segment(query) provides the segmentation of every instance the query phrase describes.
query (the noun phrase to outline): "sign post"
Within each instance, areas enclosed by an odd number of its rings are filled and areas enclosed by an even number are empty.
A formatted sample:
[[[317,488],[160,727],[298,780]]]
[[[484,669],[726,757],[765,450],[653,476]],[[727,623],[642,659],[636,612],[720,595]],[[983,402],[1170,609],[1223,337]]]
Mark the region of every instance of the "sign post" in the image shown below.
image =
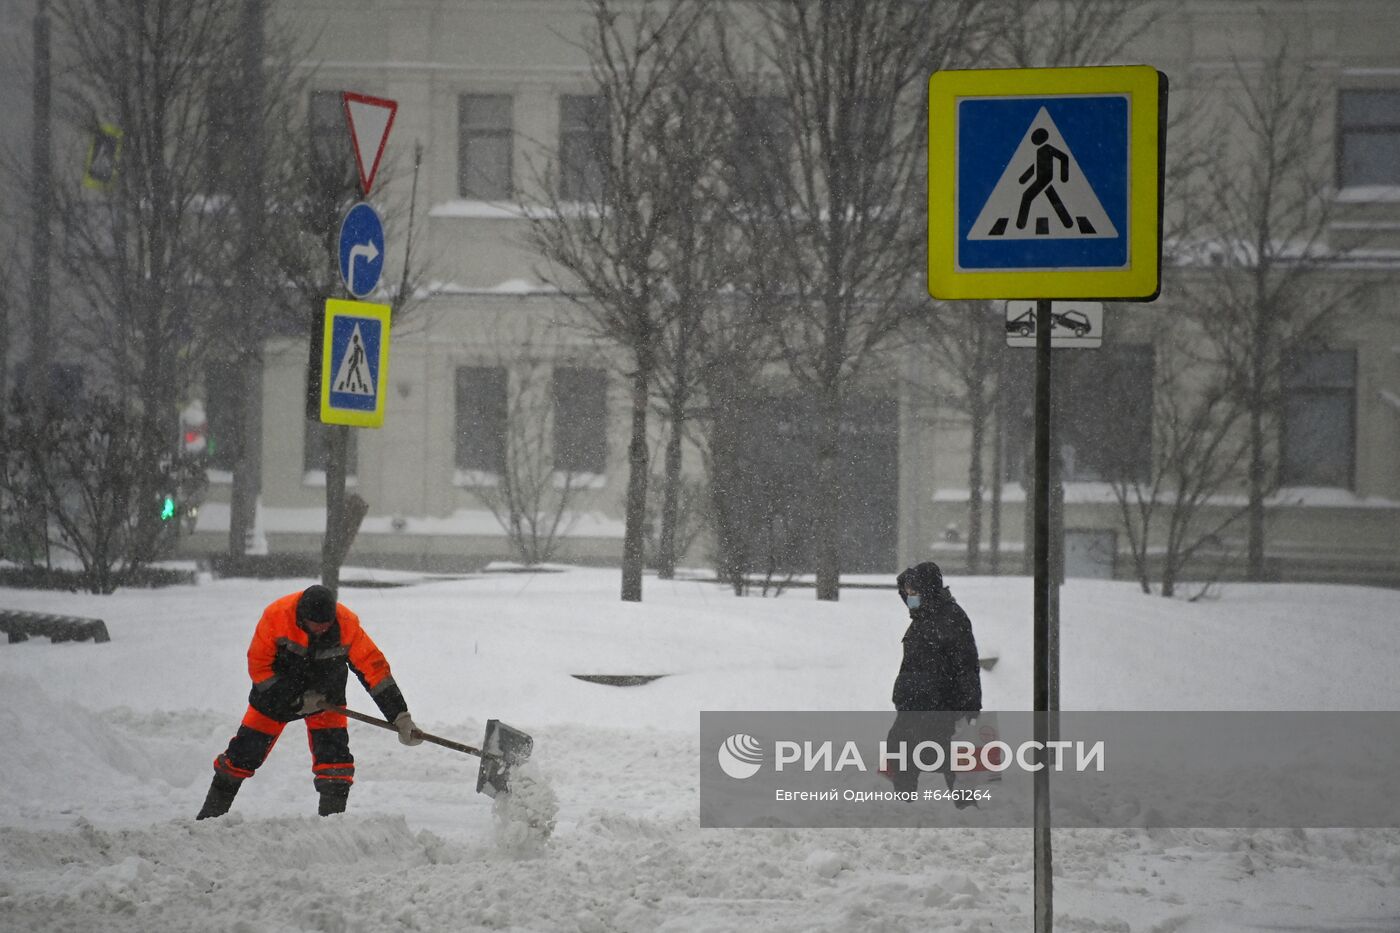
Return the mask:
[[[1059,322],[1051,299],[1152,301],[1160,290],[1161,235],[1167,79],[1149,66],[937,72],[929,80],[928,288],[936,299],[1033,299],[1036,355],[1033,633],[1035,738],[1042,745],[1034,778],[1034,930],[1049,933],[1053,928],[1053,887],[1049,775],[1043,744],[1058,733],[1058,595],[1050,551],[1052,523],[1051,331]],[[1069,317],[1066,330],[1086,339],[1092,329]]]

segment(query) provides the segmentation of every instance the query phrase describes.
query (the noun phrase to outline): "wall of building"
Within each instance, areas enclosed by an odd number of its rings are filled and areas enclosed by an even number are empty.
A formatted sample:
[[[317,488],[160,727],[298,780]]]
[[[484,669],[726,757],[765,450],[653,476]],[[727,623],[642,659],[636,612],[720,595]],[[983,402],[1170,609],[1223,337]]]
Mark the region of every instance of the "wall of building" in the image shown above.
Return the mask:
[[[549,328],[573,313],[548,287],[550,276],[524,243],[526,227],[513,204],[465,200],[457,190],[457,97],[464,93],[510,93],[514,101],[513,181],[526,201],[539,199],[544,155],[557,144],[559,95],[589,91],[586,59],[573,41],[585,23],[582,4],[553,0],[369,3],[287,2],[273,6],[289,32],[315,37],[308,55],[317,89],[371,92],[400,101],[384,179],[371,201],[405,204],[412,147],[420,143],[426,153],[420,193],[430,296],[395,336],[385,428],[360,431],[359,471],[354,488],[371,506],[351,559],[468,561],[505,556],[504,538],[453,468],[454,367],[490,362],[529,331],[549,330],[547,354],[565,359],[596,351],[577,335]],[[1358,350],[1356,481],[1352,489],[1285,491],[1271,507],[1269,547],[1279,574],[1400,581],[1396,542],[1400,535],[1400,335],[1395,326],[1400,286],[1389,250],[1400,244],[1400,193],[1343,193],[1339,198],[1337,242],[1364,234],[1375,253],[1369,268],[1351,273],[1375,278],[1367,309],[1335,345]],[[1232,0],[1194,0],[1166,9],[1125,57],[1155,64],[1171,77],[1173,121],[1192,121],[1195,106],[1218,107],[1283,34],[1314,63],[1330,94],[1337,88],[1400,88],[1400,54],[1385,37],[1400,33],[1400,9],[1387,2],[1283,0],[1262,17],[1254,4]],[[929,350],[913,343],[891,350],[881,389],[899,398],[897,566],[933,555],[957,569],[968,530],[966,498],[969,433]],[[271,348],[264,384],[266,458],[262,504],[269,549],[319,549],[314,525],[325,491],[301,469],[301,384],[305,346],[294,341]],[[613,356],[607,476],[579,502],[582,517],[565,553],[573,559],[615,560],[620,551],[627,403],[620,362]],[[1117,509],[1103,484],[1079,483],[1068,488],[1065,525],[1082,533],[1117,533],[1116,574],[1131,574]],[[1109,309],[1112,340],[1150,341],[1153,315],[1171,314],[1179,297],[1168,288],[1156,305]],[[1024,536],[1024,498],[1019,483],[1006,483],[1001,523],[1004,570],[1020,568]],[[190,547],[221,550],[215,508]],[[1331,146],[1332,116],[1318,126],[1320,145]],[[699,458],[690,450],[686,469],[699,473]],[[391,233],[390,263],[403,247]],[[991,516],[984,514],[983,541],[987,543]],[[689,556],[703,561],[703,545]]]

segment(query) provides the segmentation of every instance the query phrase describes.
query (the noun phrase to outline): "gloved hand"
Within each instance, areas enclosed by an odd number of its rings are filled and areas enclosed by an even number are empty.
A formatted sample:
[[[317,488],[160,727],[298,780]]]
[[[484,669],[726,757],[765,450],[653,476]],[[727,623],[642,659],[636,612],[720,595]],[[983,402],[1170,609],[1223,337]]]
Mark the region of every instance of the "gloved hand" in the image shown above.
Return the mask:
[[[326,699],[324,695],[318,691],[311,690],[304,693],[302,697],[302,704],[298,711],[299,714],[306,715],[310,715],[321,711]]]
[[[403,744],[409,746],[419,745],[423,742],[422,736],[413,734],[417,729],[409,713],[406,711],[396,716],[393,723],[399,734],[399,741]]]

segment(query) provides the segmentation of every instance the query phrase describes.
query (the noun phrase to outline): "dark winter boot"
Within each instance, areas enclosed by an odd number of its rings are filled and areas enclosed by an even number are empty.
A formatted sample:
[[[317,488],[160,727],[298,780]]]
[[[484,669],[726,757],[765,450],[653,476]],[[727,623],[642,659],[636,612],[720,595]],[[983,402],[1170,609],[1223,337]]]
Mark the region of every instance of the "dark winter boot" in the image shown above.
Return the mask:
[[[240,779],[230,777],[216,772],[203,805],[196,817],[197,820],[222,816],[228,812],[242,782]]]
[[[318,810],[318,814],[322,817],[345,812],[348,800],[349,787],[345,785],[344,789],[338,788],[321,792]]]

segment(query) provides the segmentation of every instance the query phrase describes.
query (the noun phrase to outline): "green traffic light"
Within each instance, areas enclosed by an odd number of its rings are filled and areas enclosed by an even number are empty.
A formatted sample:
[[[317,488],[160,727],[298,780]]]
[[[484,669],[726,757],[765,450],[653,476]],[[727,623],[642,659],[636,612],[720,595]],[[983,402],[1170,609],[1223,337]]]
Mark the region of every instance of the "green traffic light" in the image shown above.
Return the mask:
[[[163,521],[167,521],[171,519],[175,516],[175,501],[171,495],[164,498],[160,517]]]

